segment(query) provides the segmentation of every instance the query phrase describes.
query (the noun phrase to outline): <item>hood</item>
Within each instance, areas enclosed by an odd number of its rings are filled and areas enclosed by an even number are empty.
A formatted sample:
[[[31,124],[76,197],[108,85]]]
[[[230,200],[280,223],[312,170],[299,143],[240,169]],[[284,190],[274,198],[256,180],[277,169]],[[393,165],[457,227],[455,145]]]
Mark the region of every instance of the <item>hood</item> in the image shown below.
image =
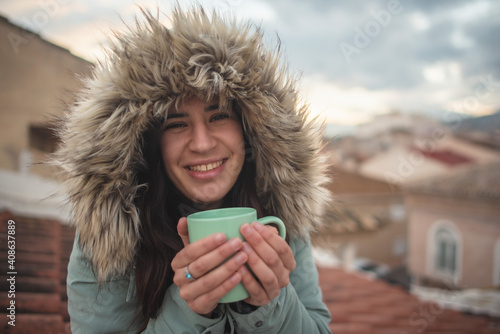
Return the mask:
[[[73,210],[73,221],[79,236],[80,245],[101,277],[125,273],[133,261],[139,237],[139,213],[134,204],[134,199],[143,185],[138,184],[135,172],[142,167],[141,137],[153,118],[164,119],[169,108],[180,97],[195,94],[209,98],[216,96],[236,100],[241,107],[245,133],[254,150],[257,173],[256,183],[258,196],[263,209],[281,218],[286,223],[290,237],[302,236],[305,228],[315,230],[315,224],[320,223],[324,204],[329,198],[329,193],[323,186],[327,181],[325,160],[321,154],[322,126],[308,119],[308,106],[299,103],[294,79],[281,61],[279,49],[264,49],[261,30],[249,24],[237,24],[235,20],[205,13],[200,7],[186,11],[174,10],[167,28],[150,13],[144,12],[144,22],[139,22],[126,33],[115,37],[105,59],[96,65],[92,77],[84,80],[84,89],[65,117],[60,132],[61,145],[54,157],[54,162],[64,174],[66,187]]]

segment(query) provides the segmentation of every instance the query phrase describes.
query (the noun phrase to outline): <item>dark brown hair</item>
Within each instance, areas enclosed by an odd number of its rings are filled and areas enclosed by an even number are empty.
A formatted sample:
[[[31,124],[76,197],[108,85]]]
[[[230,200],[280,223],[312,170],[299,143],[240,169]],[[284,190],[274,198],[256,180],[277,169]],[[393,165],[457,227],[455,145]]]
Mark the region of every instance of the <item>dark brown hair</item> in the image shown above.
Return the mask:
[[[138,172],[139,184],[146,185],[144,192],[136,199],[136,204],[140,211],[141,225],[140,233],[141,237],[137,251],[135,269],[137,294],[140,308],[138,316],[144,318],[143,331],[150,319],[158,316],[166,291],[173,282],[174,273],[170,265],[174,257],[183,247],[182,241],[177,232],[177,224],[179,219],[189,213],[201,210],[197,205],[183,196],[173,185],[166,174],[160,151],[161,121],[155,121],[144,134],[142,148],[145,168]],[[258,217],[262,216],[256,193],[255,182],[256,170],[251,147],[245,137],[245,149],[246,157],[242,170],[230,192],[224,197],[223,207],[242,206],[256,208]],[[239,108],[233,104],[236,114],[241,115]]]

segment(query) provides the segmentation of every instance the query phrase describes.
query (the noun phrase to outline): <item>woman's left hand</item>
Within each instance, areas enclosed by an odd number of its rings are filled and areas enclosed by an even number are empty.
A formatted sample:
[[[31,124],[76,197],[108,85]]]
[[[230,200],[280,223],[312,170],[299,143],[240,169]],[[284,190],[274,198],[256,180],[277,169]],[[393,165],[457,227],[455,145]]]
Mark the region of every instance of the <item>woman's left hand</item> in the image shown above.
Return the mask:
[[[296,265],[293,253],[286,241],[278,235],[276,229],[270,226],[266,226],[258,222],[250,224],[243,224],[240,230],[243,236],[246,240],[243,245],[243,249],[248,255],[247,263],[254,275],[243,265],[238,271],[242,277],[242,282],[251,296],[244,301],[255,306],[261,306],[266,305],[280,294],[280,290],[289,284],[289,274],[295,269]]]

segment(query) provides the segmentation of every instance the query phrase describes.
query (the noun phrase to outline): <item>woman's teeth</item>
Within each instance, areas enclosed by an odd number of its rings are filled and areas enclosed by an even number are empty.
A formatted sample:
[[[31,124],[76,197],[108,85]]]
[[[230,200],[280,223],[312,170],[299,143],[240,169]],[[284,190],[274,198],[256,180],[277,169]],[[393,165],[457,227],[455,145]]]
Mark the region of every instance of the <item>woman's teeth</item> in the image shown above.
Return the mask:
[[[188,169],[192,171],[199,172],[204,172],[212,170],[222,165],[223,161],[223,160],[220,161],[204,165],[189,166]]]

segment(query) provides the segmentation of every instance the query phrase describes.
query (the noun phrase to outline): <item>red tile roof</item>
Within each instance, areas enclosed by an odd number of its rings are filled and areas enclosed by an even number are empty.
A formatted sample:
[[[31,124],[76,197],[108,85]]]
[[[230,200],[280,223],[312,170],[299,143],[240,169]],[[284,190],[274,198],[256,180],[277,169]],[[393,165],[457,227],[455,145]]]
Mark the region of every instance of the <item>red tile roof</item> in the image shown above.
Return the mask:
[[[325,268],[319,267],[320,286],[323,292],[324,300],[332,314],[332,320],[330,327],[333,333],[343,333],[398,334],[475,334],[500,333],[500,319],[469,315],[443,308],[436,303],[422,302],[405,290],[377,279],[371,279],[355,272],[348,272],[338,268]]]
[[[69,333],[69,316],[67,310],[66,282],[67,266],[74,236],[73,229],[54,220],[37,219],[15,216],[4,210],[0,215],[0,278],[0,333],[22,333],[26,334],[35,333]],[[13,220],[15,224],[15,256],[14,271],[8,267],[8,220]],[[9,320],[7,308],[11,301],[15,301],[15,327],[8,324]],[[10,298],[8,293],[11,288],[7,279],[11,276],[15,276],[15,298]],[[6,273],[15,272],[18,274],[12,275]]]
[[[440,162],[450,167],[454,167],[455,166],[472,162],[471,159],[458,153],[448,149],[438,150],[426,150],[415,148],[415,152],[416,151],[429,158]]]

